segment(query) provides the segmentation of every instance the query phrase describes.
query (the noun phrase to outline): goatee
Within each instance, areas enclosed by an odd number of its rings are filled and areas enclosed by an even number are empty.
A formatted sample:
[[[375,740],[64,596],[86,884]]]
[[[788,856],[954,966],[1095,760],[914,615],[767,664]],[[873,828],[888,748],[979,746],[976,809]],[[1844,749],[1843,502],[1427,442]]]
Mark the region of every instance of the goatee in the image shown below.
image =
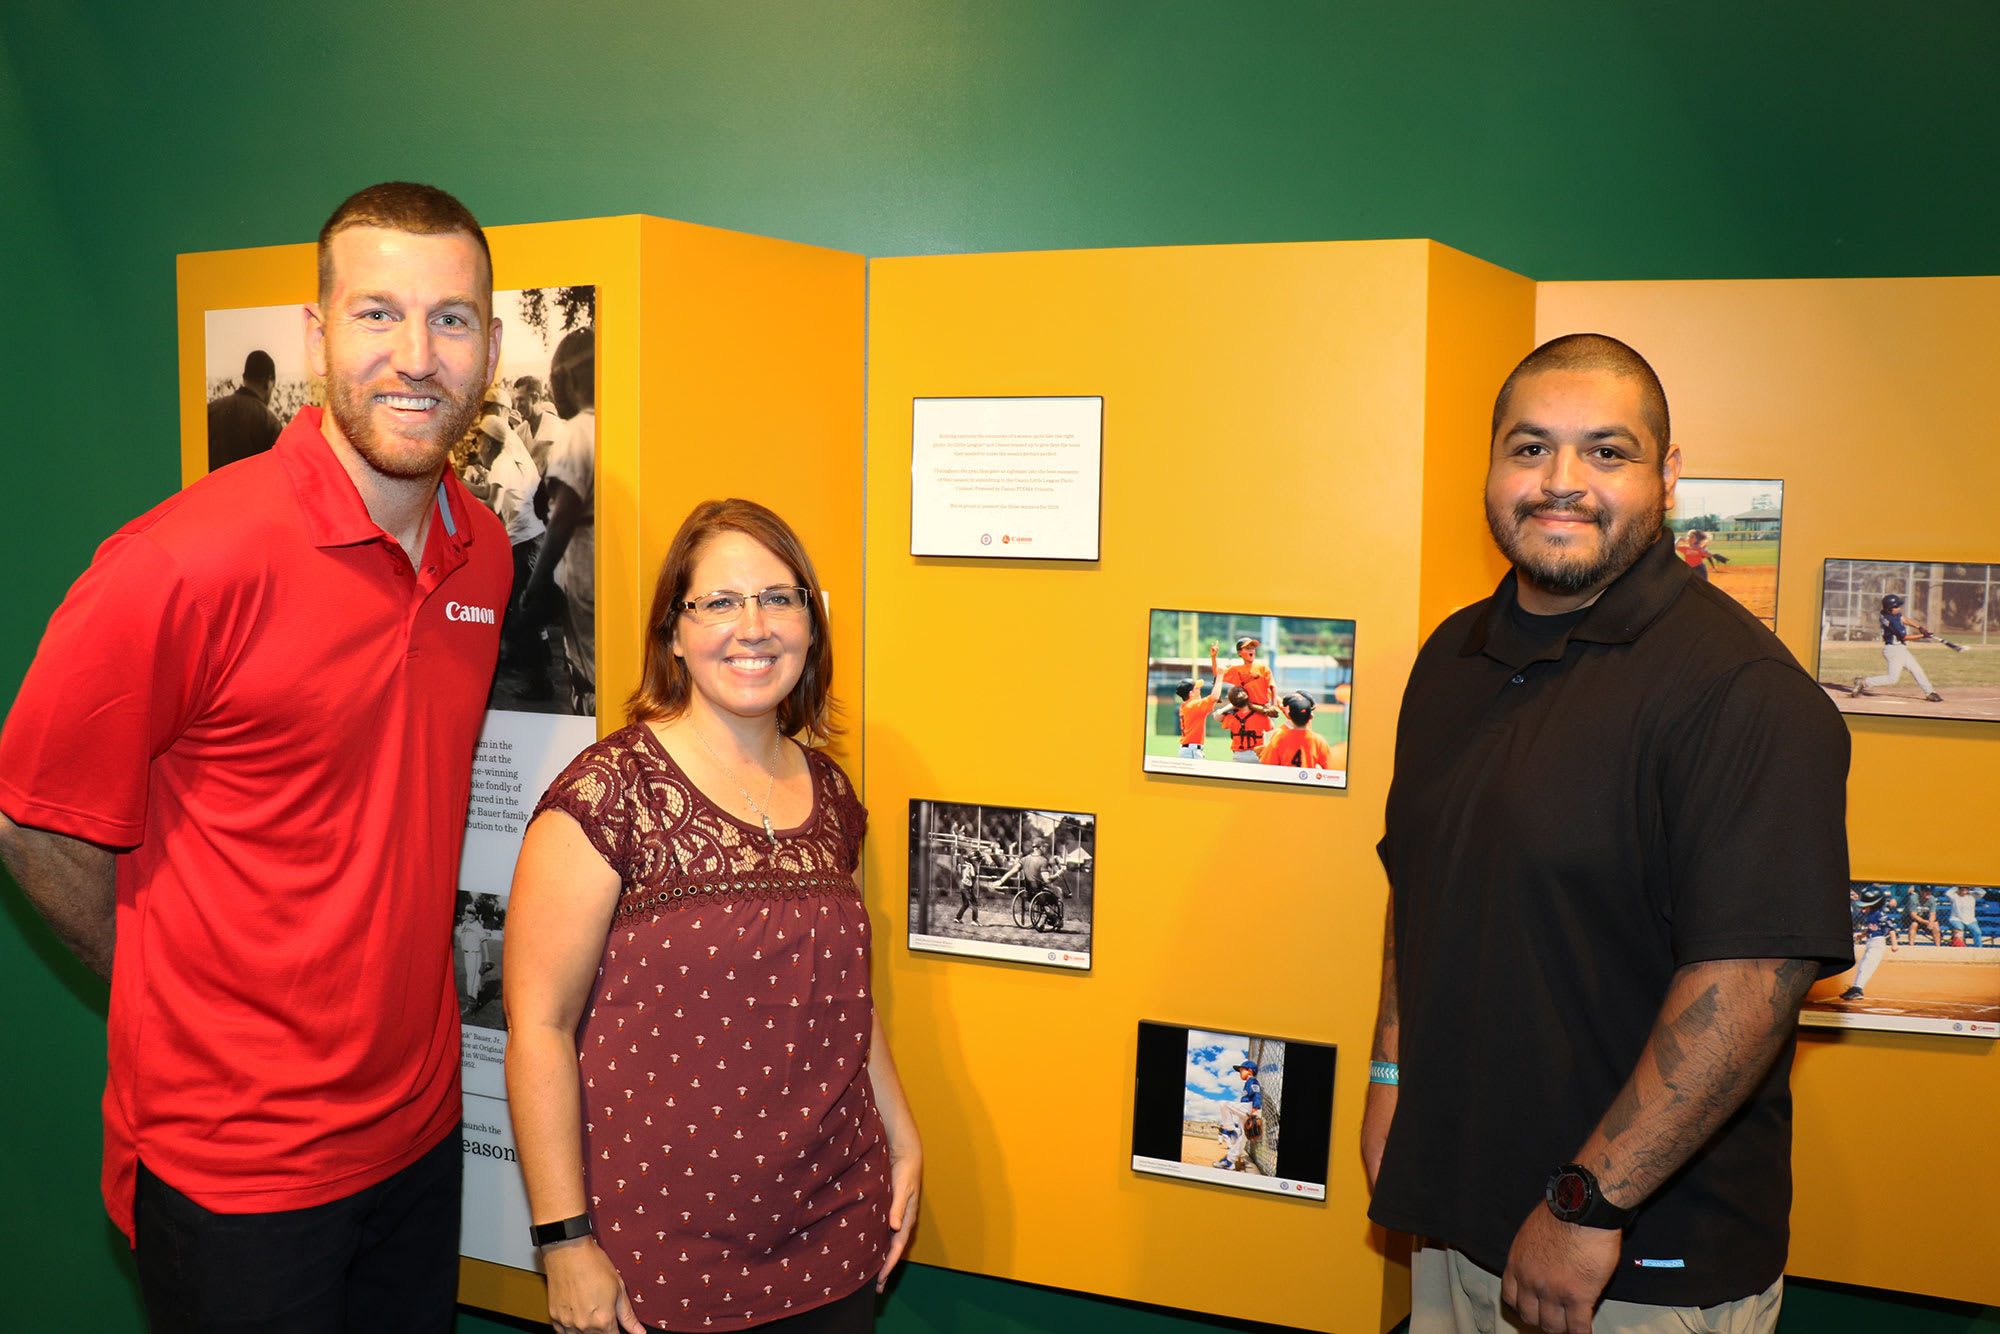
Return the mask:
[[[1603,513],[1572,502],[1523,503],[1503,512],[1489,499],[1486,508],[1489,530],[1498,546],[1516,570],[1519,579],[1552,596],[1569,598],[1610,583],[1634,564],[1658,536],[1665,516],[1664,495],[1644,509],[1606,523]],[[1562,514],[1596,524],[1600,535],[1595,557],[1560,550],[1535,549],[1521,536],[1526,525],[1537,515]]]

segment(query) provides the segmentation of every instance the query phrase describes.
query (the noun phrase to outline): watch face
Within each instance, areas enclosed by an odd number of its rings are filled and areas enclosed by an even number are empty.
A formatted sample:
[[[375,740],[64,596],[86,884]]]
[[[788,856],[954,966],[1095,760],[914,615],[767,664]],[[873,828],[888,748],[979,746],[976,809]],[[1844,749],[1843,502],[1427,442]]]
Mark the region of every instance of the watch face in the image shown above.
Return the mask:
[[[1562,1172],[1555,1177],[1550,1185],[1549,1196],[1551,1202],[1560,1215],[1574,1216],[1584,1210],[1589,1201],[1589,1188],[1587,1183],[1579,1174],[1572,1172]]]

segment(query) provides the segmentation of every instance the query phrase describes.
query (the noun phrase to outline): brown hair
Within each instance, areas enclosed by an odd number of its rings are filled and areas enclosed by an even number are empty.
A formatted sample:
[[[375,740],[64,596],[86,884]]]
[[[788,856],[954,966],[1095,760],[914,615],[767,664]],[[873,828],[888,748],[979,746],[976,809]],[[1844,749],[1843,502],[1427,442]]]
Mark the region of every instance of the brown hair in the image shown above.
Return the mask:
[[[684,662],[672,651],[671,640],[694,567],[709,542],[723,532],[738,532],[761,544],[789,568],[807,590],[812,636],[800,678],[778,709],[778,730],[788,736],[804,731],[810,739],[823,740],[840,731],[830,717],[837,707],[830,693],[833,660],[828,628],[822,614],[821,589],[810,558],[798,536],[780,516],[754,501],[734,498],[700,502],[681,524],[662,563],[646,622],[641,684],[627,702],[628,721],[672,721],[687,710],[692,680]]]
[[[329,243],[339,233],[353,227],[371,226],[428,236],[462,233],[476,240],[485,261],[490,302],[492,266],[490,250],[483,230],[465,206],[449,193],[432,186],[407,182],[385,182],[360,190],[341,203],[319,232],[317,247],[319,301],[330,300],[333,283],[333,262]]]
[[[1654,433],[1662,461],[1671,445],[1670,419],[1664,388],[1650,364],[1634,348],[1611,336],[1593,333],[1575,333],[1548,340],[1532,351],[1510,374],[1495,399],[1488,444],[1498,437],[1514,388],[1522,377],[1547,371],[1600,371],[1638,381],[1641,397],[1641,410],[1646,426]]]

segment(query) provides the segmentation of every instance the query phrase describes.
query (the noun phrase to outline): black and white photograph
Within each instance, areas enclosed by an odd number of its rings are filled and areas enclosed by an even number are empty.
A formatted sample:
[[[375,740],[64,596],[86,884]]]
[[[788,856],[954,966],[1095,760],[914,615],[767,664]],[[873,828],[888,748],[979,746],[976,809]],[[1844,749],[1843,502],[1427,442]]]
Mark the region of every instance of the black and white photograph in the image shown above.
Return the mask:
[[[469,489],[492,509],[506,527],[514,559],[514,586],[503,625],[499,661],[488,709],[595,716],[595,461],[596,457],[595,288],[557,287],[494,293],[494,310],[503,327],[501,362],[477,424],[453,452],[452,467]]]
[[[596,412],[594,287],[581,286],[495,291],[494,314],[502,323],[502,356],[478,421],[450,456],[454,473],[503,521],[513,553],[516,578],[503,626],[499,666],[488,702],[489,709],[595,717],[594,589]],[[323,405],[323,387],[306,365],[302,306],[290,305],[205,311],[205,384],[210,471],[269,449],[300,407]]]
[[[204,361],[207,437],[207,466],[210,471],[269,450],[300,407],[322,404],[321,384],[311,374],[305,358],[304,306],[295,303],[275,306],[213,310],[204,313]]]
[[[1824,566],[1817,676],[1842,712],[1897,717],[2000,722],[2000,565],[1907,560],[1828,559]]]
[[[1855,967],[1821,981],[1809,991],[1800,1016],[1801,1025],[1935,1033],[2000,1038],[2000,889],[1984,885],[1895,881],[1854,881],[1849,888]]]
[[[1138,1034],[1132,1163],[1135,1171],[1316,1200],[1325,1199],[1335,1048],[1267,1036],[1141,1022]]]
[[[459,890],[453,930],[454,981],[459,995],[461,1022],[474,1027],[505,1031],[506,1026],[501,1000],[502,946],[506,908],[499,895],[491,893],[471,893]]]
[[[1092,966],[1096,818],[1092,814],[917,799],[910,802],[909,943],[911,949],[1080,970]]]

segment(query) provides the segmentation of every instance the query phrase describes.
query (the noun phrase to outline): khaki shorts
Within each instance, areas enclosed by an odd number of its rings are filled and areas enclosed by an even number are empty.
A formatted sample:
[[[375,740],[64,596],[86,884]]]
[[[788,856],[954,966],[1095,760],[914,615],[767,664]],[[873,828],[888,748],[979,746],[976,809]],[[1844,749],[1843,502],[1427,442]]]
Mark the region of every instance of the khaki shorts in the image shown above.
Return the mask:
[[[1518,1322],[1512,1309],[1501,1309],[1501,1277],[1487,1272],[1457,1251],[1424,1243],[1412,1254],[1412,1309],[1409,1334],[1534,1334]],[[1592,1320],[1591,1334],[1770,1334],[1776,1327],[1782,1296],[1782,1276],[1764,1292],[1707,1308],[1659,1306],[1616,1301],[1601,1302]]]

